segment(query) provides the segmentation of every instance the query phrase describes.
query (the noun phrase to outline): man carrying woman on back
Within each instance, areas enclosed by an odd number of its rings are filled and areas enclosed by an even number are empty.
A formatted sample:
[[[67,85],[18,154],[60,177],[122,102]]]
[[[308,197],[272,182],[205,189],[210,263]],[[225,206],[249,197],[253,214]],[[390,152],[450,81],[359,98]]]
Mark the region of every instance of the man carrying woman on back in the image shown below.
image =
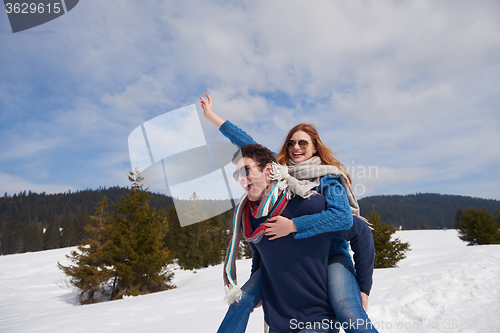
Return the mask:
[[[279,288],[268,281],[269,275],[263,279],[262,273],[275,270],[279,265],[266,250],[268,262],[259,268],[254,261],[251,278],[242,288],[241,294],[234,280],[234,246],[239,241],[238,237],[243,225],[243,235],[260,261],[260,250],[269,246],[278,250],[281,241],[306,241],[310,239],[329,237],[329,248],[326,254],[327,274],[324,287],[339,324],[348,332],[376,332],[365,311],[372,282],[374,251],[373,241],[370,229],[359,215],[359,208],[352,189],[351,179],[344,167],[333,155],[332,151],[323,144],[314,126],[307,124],[299,124],[290,130],[280,151],[276,157],[277,163],[270,163],[271,167],[259,164],[259,171],[270,174],[267,177],[280,187],[280,191],[288,191],[287,197],[291,200],[302,200],[316,202],[313,209],[297,209],[294,214],[268,214],[269,205],[259,208],[262,204],[261,197],[256,200],[251,200],[252,191],[256,190],[256,184],[250,176],[252,168],[244,163],[238,170],[237,179],[244,188],[248,199],[255,202],[249,219],[246,224],[240,221],[246,214],[235,215],[234,233],[225,266],[225,281],[228,292],[227,300],[231,305],[220,327],[218,332],[244,332],[251,312],[263,298],[266,322],[287,313],[285,308],[293,306],[295,313],[301,312],[295,307],[297,303],[306,319],[313,309],[296,301],[292,304],[279,304],[272,300],[274,288]],[[207,94],[207,99],[200,97],[205,117],[217,127],[234,144],[240,148],[248,144],[256,143],[249,135],[228,121],[225,121],[213,112],[211,99]],[[290,321],[289,326],[285,328],[282,320],[276,329],[268,322],[274,332],[299,331],[300,326]],[[299,270],[303,265],[305,259],[297,254],[297,263],[286,261],[292,267]],[[309,275],[308,281],[321,281],[321,264],[317,275]],[[353,249],[356,269],[354,269],[349,251],[349,240]],[[318,200],[324,200],[325,206],[317,212]],[[304,256],[314,252],[312,246]],[[265,189],[269,192],[270,183],[266,183]],[[286,248],[300,243],[291,242]],[[256,216],[260,225],[254,223]],[[251,236],[257,231],[258,237]],[[290,200],[291,207],[296,205]],[[287,301],[281,298],[282,303]]]

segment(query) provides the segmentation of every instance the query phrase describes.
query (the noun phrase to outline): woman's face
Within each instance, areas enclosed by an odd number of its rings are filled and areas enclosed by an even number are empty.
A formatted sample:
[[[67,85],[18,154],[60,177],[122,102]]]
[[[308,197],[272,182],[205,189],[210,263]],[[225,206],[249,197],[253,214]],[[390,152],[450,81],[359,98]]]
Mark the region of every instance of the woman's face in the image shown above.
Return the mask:
[[[297,163],[305,161],[313,157],[316,151],[316,150],[312,142],[310,135],[303,131],[297,131],[291,137],[287,144],[289,155],[293,162]],[[307,146],[301,145],[299,144],[307,142]]]

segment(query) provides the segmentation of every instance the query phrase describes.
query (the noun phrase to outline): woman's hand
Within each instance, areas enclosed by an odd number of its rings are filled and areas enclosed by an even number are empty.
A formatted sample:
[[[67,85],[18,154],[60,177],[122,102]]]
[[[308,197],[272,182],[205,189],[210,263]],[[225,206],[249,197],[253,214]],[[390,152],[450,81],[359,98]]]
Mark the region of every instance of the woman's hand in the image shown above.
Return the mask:
[[[292,220],[289,219],[280,215],[276,216],[268,219],[268,222],[260,224],[268,228],[264,231],[264,235],[269,236],[274,236],[268,239],[272,240],[286,236],[291,233],[297,231],[297,230]]]
[[[201,106],[204,112],[204,114],[205,118],[215,125],[218,129],[225,121],[213,112],[213,104],[211,99],[209,95],[207,93],[206,95],[207,99],[203,98],[204,97],[199,97],[201,101]]]
[[[260,301],[259,302],[255,307],[256,308],[252,309],[251,313],[253,313],[255,309],[260,308],[258,307],[262,307],[262,300]]]

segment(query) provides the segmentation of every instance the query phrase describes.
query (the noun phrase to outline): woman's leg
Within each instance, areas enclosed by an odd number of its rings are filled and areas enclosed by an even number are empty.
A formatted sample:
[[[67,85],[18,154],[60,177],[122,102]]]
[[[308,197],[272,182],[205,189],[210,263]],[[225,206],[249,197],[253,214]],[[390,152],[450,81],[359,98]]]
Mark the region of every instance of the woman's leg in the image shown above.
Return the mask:
[[[242,292],[242,296],[240,301],[231,304],[217,332],[220,333],[244,333],[246,329],[251,311],[254,309],[261,299],[261,273],[259,268],[241,288]]]
[[[378,332],[373,326],[362,306],[359,286],[356,279],[356,275],[351,258],[340,255],[336,255],[329,258],[328,273],[328,291],[331,303],[339,323],[346,333],[374,332]]]

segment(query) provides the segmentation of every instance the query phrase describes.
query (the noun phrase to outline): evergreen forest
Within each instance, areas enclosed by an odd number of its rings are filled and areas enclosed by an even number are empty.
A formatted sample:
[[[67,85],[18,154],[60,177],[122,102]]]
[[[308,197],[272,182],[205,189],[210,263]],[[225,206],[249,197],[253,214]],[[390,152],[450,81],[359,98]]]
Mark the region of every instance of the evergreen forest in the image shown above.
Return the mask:
[[[410,195],[383,195],[366,197],[358,200],[362,216],[368,217],[373,209],[381,216],[383,223],[391,225],[397,228],[401,227],[406,230],[425,229],[454,229],[457,222],[457,209],[466,210],[467,208],[480,209],[484,208],[493,216],[496,211],[500,211],[500,200],[483,199],[465,196],[436,194],[432,193],[419,193]]]
[[[7,254],[29,252],[80,245],[84,240],[90,237],[84,226],[93,224],[90,216],[94,214],[96,208],[106,195],[111,213],[116,212],[113,204],[117,204],[128,195],[129,187],[112,187],[55,194],[24,192],[10,196],[6,194],[0,198],[0,254]],[[485,209],[492,215],[500,208],[500,201],[461,196],[419,193],[405,196],[398,195],[365,197],[359,200],[362,215],[367,217],[374,208],[382,219],[383,223],[408,230],[426,228],[432,229],[455,228],[458,209],[464,210],[468,208]],[[167,196],[152,193],[149,203],[149,207],[166,212],[169,231],[164,240],[166,245],[179,261],[180,266],[191,269],[217,263],[224,254],[231,222],[231,211],[201,223],[182,228],[179,226],[172,199]],[[208,209],[218,202],[210,202],[202,200],[194,200],[195,208],[203,210]],[[186,247],[195,249],[195,252],[185,252]]]

